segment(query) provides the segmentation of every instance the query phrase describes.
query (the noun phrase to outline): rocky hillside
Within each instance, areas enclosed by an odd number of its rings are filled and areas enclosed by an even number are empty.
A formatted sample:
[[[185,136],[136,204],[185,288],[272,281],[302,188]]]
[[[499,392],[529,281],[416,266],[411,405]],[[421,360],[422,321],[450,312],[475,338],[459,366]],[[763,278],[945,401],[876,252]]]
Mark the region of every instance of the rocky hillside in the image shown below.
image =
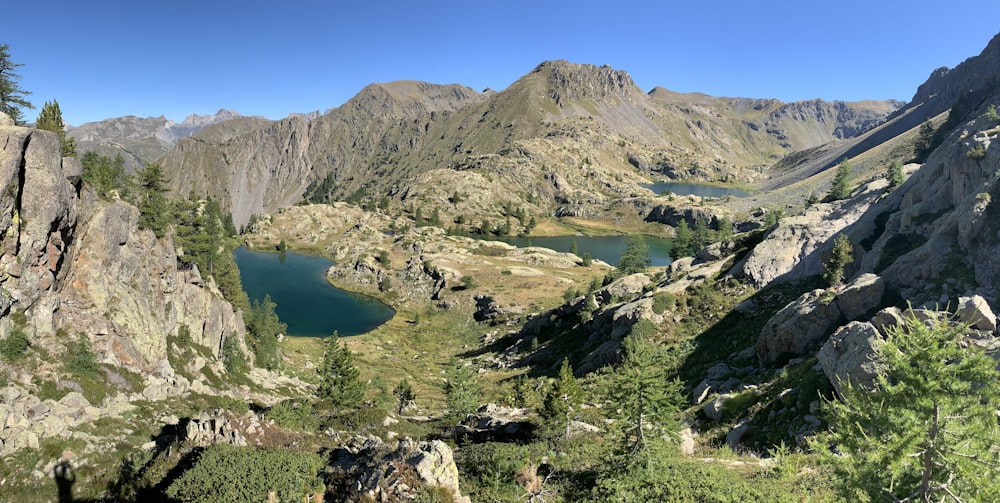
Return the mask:
[[[133,172],[145,162],[155,162],[161,157],[181,138],[189,137],[208,126],[219,122],[241,118],[240,114],[231,110],[220,109],[216,114],[202,116],[193,114],[178,124],[161,116],[153,118],[143,118],[129,116],[82,124],[78,127],[69,128],[67,136],[76,139],[79,153],[93,151],[105,156],[114,157],[122,154],[127,172]]]
[[[639,89],[625,71],[553,60],[542,64],[503,91],[479,93],[465,87],[406,82],[370,85],[342,106],[314,119],[302,116],[255,124],[233,134],[219,134],[211,128],[178,143],[163,159],[177,193],[211,194],[232,209],[237,226],[246,222],[252,214],[269,212],[307,197],[315,201],[348,199],[369,204],[396,207],[432,206],[452,216],[489,213],[508,200],[541,213],[583,214],[608,212],[607,200],[646,192],[637,186],[651,176],[751,183],[763,176],[762,167],[792,152],[853,136],[871,127],[899,106],[896,102],[841,103],[817,100],[787,105],[774,100],[725,99],[673,93],[659,88],[648,94]],[[442,201],[454,192],[470,194],[464,204]],[[437,194],[444,185],[448,194]]]
[[[233,390],[214,388],[220,383],[207,381],[205,375],[226,375],[219,358],[225,338],[235,338],[236,346],[246,353],[244,320],[209,281],[205,282],[196,270],[180,270],[171,237],[157,239],[151,231],[138,228],[139,210],[123,201],[99,201],[92,190],[81,185],[79,163],[73,158],[60,158],[59,140],[53,133],[0,124],[0,183],[4,188],[0,206],[0,266],[2,270],[0,306],[0,339],[3,343],[0,384],[17,386],[3,390],[4,404],[0,406],[0,452],[11,453],[25,447],[37,447],[39,439],[84,426],[100,417],[117,417],[131,400],[158,401],[191,393],[230,394]],[[25,408],[45,401],[40,397],[65,395],[67,391],[85,392],[70,401],[28,413]],[[205,349],[205,354],[187,361],[176,358],[191,345]],[[79,353],[92,354],[93,362],[82,371],[72,363]],[[99,386],[87,372],[104,370],[109,381]],[[35,422],[24,423],[25,414]]]

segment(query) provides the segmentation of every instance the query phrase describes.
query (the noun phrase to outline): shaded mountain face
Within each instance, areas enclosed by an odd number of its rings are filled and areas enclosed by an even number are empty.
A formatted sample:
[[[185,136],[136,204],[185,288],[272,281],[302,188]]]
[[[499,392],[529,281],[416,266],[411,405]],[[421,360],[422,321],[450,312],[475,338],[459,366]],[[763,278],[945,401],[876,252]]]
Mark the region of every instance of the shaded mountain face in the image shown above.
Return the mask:
[[[674,93],[659,88],[648,94],[639,89],[625,71],[553,60],[543,63],[503,91],[480,93],[466,87],[407,81],[370,85],[345,104],[317,118],[295,115],[279,121],[231,121],[213,125],[187,139],[182,139],[161,159],[176,192],[212,195],[231,211],[238,226],[253,216],[301,201],[348,200],[409,208],[431,206],[458,215],[492,215],[506,201],[536,212],[584,215],[607,211],[605,201],[644,193],[637,185],[653,174],[675,178],[753,182],[765,176],[764,167],[792,152],[859,134],[899,107],[899,102],[827,102],[820,100],[787,104],[774,100],[731,99]],[[445,200],[454,193],[466,195],[460,203]]]
[[[153,118],[142,118],[130,116],[108,119],[96,122],[86,123],[78,127],[69,129],[68,136],[76,139],[79,152],[94,151],[102,155],[114,157],[120,154],[126,160],[125,167],[129,172],[133,172],[145,162],[154,162],[164,155],[179,139],[190,136],[213,124],[242,117],[239,113],[231,110],[220,109],[216,114],[202,116],[193,114],[178,124],[162,116]]]

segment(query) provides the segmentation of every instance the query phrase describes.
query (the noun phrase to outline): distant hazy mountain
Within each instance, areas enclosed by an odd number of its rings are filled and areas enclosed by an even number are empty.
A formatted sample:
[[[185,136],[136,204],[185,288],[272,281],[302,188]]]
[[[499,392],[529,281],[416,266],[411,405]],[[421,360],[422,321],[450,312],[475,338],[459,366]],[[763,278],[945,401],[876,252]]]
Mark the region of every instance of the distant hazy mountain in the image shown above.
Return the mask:
[[[155,161],[161,157],[181,138],[188,137],[213,124],[224,121],[242,117],[239,113],[231,110],[220,109],[216,114],[203,116],[192,114],[179,124],[169,120],[162,116],[153,118],[142,118],[131,116],[107,119],[102,121],[86,123],[78,127],[68,129],[68,136],[76,138],[79,152],[95,151],[103,155],[114,156],[120,154],[126,159],[126,168],[132,172],[144,162]]]

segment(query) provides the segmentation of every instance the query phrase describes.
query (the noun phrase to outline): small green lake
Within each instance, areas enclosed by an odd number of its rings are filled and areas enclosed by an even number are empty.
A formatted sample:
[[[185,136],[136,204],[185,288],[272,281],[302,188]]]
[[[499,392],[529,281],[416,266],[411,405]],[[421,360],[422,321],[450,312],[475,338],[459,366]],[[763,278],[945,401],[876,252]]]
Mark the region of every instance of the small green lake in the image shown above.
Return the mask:
[[[651,184],[643,184],[641,186],[650,190],[657,194],[663,194],[665,190],[678,195],[695,195],[701,197],[723,197],[729,195],[740,198],[749,196],[749,192],[733,188],[694,184],[675,182],[658,182]]]
[[[503,237],[490,239],[504,242],[519,247],[538,246],[562,252],[570,252],[575,242],[577,250],[576,254],[580,256],[588,252],[593,258],[601,260],[611,265],[616,265],[622,254],[626,249],[631,236],[615,235],[617,236],[566,236],[544,237]],[[670,253],[671,243],[670,239],[648,236],[643,236],[649,249],[651,260],[651,266],[665,266],[671,263]]]
[[[373,298],[339,289],[327,282],[326,272],[334,263],[325,258],[301,255],[289,252],[283,254],[255,252],[239,246],[233,254],[239,268],[243,287],[251,301],[260,301],[268,294],[277,305],[276,312],[281,321],[288,325],[287,335],[307,337],[326,337],[336,331],[343,337],[369,332],[393,317],[396,311]]]

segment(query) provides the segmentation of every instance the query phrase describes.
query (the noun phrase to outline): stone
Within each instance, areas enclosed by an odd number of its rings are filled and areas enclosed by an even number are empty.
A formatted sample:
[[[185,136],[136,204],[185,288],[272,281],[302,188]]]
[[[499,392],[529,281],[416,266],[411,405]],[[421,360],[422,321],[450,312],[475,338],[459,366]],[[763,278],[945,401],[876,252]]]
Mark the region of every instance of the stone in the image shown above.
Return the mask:
[[[854,321],[840,328],[826,341],[817,354],[818,361],[824,373],[834,387],[838,394],[842,394],[845,386],[849,385],[869,389],[874,388],[879,371],[878,351],[884,340],[879,332],[872,323]]]
[[[13,119],[8,115],[6,113],[0,112],[0,126],[4,127],[11,126],[15,126]]]
[[[734,397],[736,395],[725,393],[717,396],[712,400],[703,406],[702,410],[708,418],[714,421],[721,421],[723,414],[724,404]]]
[[[679,446],[681,453],[686,456],[690,456],[694,454],[696,444],[695,435],[692,429],[688,424],[680,430],[679,435],[680,439]]]
[[[79,392],[74,391],[67,394],[59,400],[59,403],[64,406],[74,409],[82,409],[91,406],[90,402]]]
[[[742,420],[731,430],[726,434],[726,443],[729,448],[735,452],[739,452],[741,449],[741,442],[743,438],[750,430],[749,420]]]
[[[870,273],[859,276],[839,291],[836,300],[839,309],[845,319],[851,321],[860,319],[869,312],[881,306],[885,283],[881,277]]]
[[[960,297],[955,315],[956,320],[967,325],[973,329],[993,333],[997,333],[997,318],[985,299],[978,295],[968,297]]]
[[[701,404],[707,397],[709,393],[713,391],[712,385],[706,380],[703,380],[693,389],[692,394],[692,404],[697,405]]]
[[[895,307],[889,307],[881,310],[873,316],[870,322],[879,332],[884,339],[888,335],[888,330],[905,324],[905,320],[901,311]]]
[[[759,336],[756,345],[757,354],[761,364],[769,364],[781,357],[803,355],[809,350],[822,344],[839,324],[842,315],[835,300],[835,295],[827,290],[818,289],[804,294],[781,309],[766,323]]]

